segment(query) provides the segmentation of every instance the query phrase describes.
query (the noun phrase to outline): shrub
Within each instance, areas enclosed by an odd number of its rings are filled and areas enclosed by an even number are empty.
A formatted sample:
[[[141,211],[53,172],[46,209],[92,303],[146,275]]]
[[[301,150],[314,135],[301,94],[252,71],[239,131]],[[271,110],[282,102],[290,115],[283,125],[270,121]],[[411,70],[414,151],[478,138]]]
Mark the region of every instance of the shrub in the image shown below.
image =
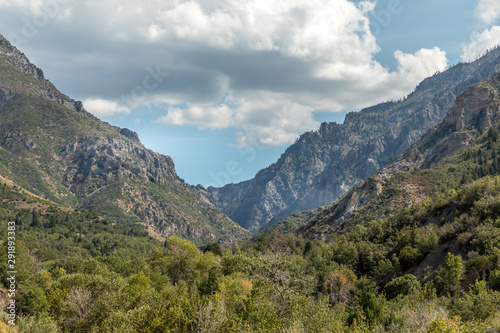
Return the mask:
[[[386,285],[384,289],[387,298],[391,299],[395,298],[399,295],[408,295],[420,291],[421,287],[420,283],[414,275],[410,274],[403,275],[405,276],[395,278]]]

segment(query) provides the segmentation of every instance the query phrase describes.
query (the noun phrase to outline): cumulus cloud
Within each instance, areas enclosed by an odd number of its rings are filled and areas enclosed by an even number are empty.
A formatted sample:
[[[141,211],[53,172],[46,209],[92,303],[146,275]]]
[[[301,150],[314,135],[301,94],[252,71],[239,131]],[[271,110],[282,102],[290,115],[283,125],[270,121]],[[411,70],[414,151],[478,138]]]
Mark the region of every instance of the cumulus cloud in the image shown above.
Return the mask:
[[[86,110],[98,117],[107,117],[112,116],[116,114],[128,114],[132,111],[128,107],[121,105],[117,102],[100,99],[89,98],[83,101]]]
[[[476,30],[472,34],[469,42],[462,45],[462,59],[465,61],[472,61],[484,54],[488,50],[497,46],[500,45],[500,26],[493,25],[500,17],[500,3],[496,0],[479,0],[479,1],[474,11],[475,18],[481,23],[481,27]],[[482,32],[478,29],[483,29]]]
[[[462,59],[465,61],[471,61],[484,54],[487,50],[500,45],[500,26],[494,26],[489,29],[487,29],[480,33],[474,33],[471,37],[471,41],[467,44],[463,45],[462,49],[463,49]]]
[[[149,103],[160,103],[165,106],[165,113],[158,121],[170,126],[194,126],[201,129],[219,129],[234,128],[238,133],[232,144],[239,146],[258,144],[271,146],[292,142],[300,133],[318,127],[313,117],[315,109],[337,111],[365,107],[385,100],[401,98],[412,90],[423,78],[446,68],[446,54],[438,48],[420,50],[414,54],[395,53],[395,59],[399,65],[397,71],[390,71],[373,59],[379,48],[370,28],[369,13],[375,9],[375,1],[364,1],[357,4],[347,0],[298,0],[278,1],[256,0],[120,0],[98,1],[52,0],[61,3],[60,12],[66,15],[64,19],[56,17],[37,31],[36,37],[27,38],[26,47],[43,63],[47,73],[59,73],[48,78],[65,87],[72,97],[85,100],[86,108],[98,116],[130,113]],[[0,26],[22,37],[24,21],[16,26],[11,17],[30,17],[40,11],[42,0],[21,0],[0,10]],[[150,68],[170,73],[156,83]],[[138,98],[132,98],[136,103],[123,103],[145,86],[146,81],[148,89]]]
[[[238,147],[249,147],[255,145],[273,146],[292,142],[300,134],[318,126],[312,116],[313,109],[286,99],[286,96],[272,96],[262,93],[260,97],[250,100],[242,100],[232,107],[225,105],[219,105],[212,107],[202,107],[196,106],[183,109],[177,108],[170,109],[166,115],[157,119],[158,122],[168,125],[182,125],[195,126],[201,129],[216,129],[233,128],[238,130],[235,140],[232,144]]]
[[[340,57],[344,59],[352,56],[366,60],[366,55],[378,48],[368,29],[368,20],[364,11],[353,3],[345,0],[330,1],[326,0],[314,0],[306,2],[299,0],[269,2],[265,0],[246,0],[242,1],[226,0],[217,2],[197,1],[174,2],[161,8],[158,17],[158,26],[172,36],[222,48],[234,48],[246,50],[272,51],[277,50],[289,56],[307,59],[327,58],[331,59]],[[366,48],[364,53],[351,52],[361,47]],[[338,47],[341,42],[344,47]]]
[[[227,128],[233,125],[232,118],[234,116],[234,112],[226,105],[218,105],[218,106],[202,108],[204,107],[194,106],[185,109],[175,108],[176,107],[170,109],[167,115],[161,117],[156,121],[169,125],[192,126],[196,126],[201,129],[220,129]]]
[[[474,15],[479,21],[487,25],[491,25],[500,18],[500,2],[496,0],[480,0],[477,6],[474,11]]]
[[[403,74],[404,80],[410,84],[421,81],[431,73],[443,70],[447,67],[447,61],[446,52],[442,51],[437,46],[432,49],[422,49],[414,54],[406,54],[400,51],[395,51],[395,57],[399,65],[399,74]]]

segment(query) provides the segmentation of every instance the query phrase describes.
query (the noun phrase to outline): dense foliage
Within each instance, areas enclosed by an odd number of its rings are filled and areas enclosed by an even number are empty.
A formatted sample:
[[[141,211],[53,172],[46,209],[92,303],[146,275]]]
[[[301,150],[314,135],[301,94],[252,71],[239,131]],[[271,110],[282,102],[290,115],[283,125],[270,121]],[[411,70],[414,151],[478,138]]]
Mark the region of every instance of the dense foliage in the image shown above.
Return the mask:
[[[258,241],[230,249],[223,249],[217,244],[210,244],[203,252],[187,240],[172,237],[161,243],[152,239],[142,230],[116,225],[89,212],[67,210],[24,194],[16,188],[0,185],[0,232],[4,240],[8,221],[15,221],[18,233],[17,247],[19,292],[16,299],[18,308],[17,332],[370,332],[494,332],[500,329],[500,178],[481,178],[440,201],[428,200],[404,209],[396,214],[353,228],[323,244],[309,241],[296,236],[273,233],[261,237]],[[5,285],[6,246],[4,242],[0,254],[2,281]]]

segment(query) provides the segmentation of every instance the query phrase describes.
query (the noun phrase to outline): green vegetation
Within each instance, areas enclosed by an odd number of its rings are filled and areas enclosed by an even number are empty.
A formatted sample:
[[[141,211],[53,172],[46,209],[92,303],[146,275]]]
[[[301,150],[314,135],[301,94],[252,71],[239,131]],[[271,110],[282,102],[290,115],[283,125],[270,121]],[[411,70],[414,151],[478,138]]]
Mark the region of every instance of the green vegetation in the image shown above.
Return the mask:
[[[500,175],[500,125],[498,124],[481,134],[476,130],[470,130],[476,138],[465,148],[453,155],[443,159],[428,169],[415,169],[410,172],[398,172],[384,183],[383,190],[379,195],[367,204],[354,211],[351,217],[344,222],[342,226],[336,226],[336,229],[352,228],[358,225],[366,225],[370,221],[395,214],[403,208],[410,208],[417,202],[427,202],[442,203],[464,186],[476,180],[489,176],[495,176]],[[280,230],[289,229],[293,232],[306,233],[310,236],[338,218],[336,209],[340,200],[329,205],[304,222],[303,226],[296,229],[290,226],[289,219],[285,220],[286,227],[281,227]],[[424,150],[423,146],[418,146],[414,149]],[[327,233],[337,232],[333,230],[327,230]]]
[[[19,294],[16,299],[19,313],[18,332],[322,332],[494,332],[500,328],[500,178],[486,177],[467,185],[439,202],[426,201],[403,209],[391,216],[352,228],[324,243],[311,242],[291,234],[270,233],[253,242],[225,250],[215,243],[209,244],[203,252],[187,240],[173,237],[162,243],[152,239],[141,229],[117,225],[91,212],[65,209],[22,193],[19,189],[0,184],[0,236],[5,240],[8,221],[16,221]],[[2,281],[6,286],[6,246],[4,241],[0,253]]]
[[[313,210],[294,213],[288,217],[281,221],[265,229],[262,234],[266,235],[273,232],[279,232],[277,233],[287,234],[295,232],[303,226],[309,221],[322,211],[323,207],[319,207]]]

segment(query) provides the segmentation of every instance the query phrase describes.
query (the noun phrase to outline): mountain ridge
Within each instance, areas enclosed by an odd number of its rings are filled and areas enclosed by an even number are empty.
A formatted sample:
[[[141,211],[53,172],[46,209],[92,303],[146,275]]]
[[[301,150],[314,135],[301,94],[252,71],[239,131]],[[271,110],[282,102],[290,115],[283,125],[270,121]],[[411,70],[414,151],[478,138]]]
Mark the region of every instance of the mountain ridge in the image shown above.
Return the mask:
[[[470,166],[466,164],[470,154],[476,156],[476,152],[462,152],[470,145],[483,137],[493,136],[500,123],[500,73],[479,83],[474,85],[460,94],[442,122],[427,131],[421,139],[392,162],[361,184],[353,188],[337,201],[332,203],[302,225],[299,233],[313,239],[325,237],[347,224],[351,225],[385,217],[404,207],[413,203],[420,203],[435,195],[435,186],[446,186],[454,190],[459,182],[466,183],[466,178],[471,178],[473,173],[477,173],[481,176],[490,175],[497,175],[500,171],[497,158],[493,157],[496,152],[492,152],[491,163],[486,163],[485,151],[491,150],[490,139],[483,139],[482,145],[486,144],[486,148],[475,148],[482,154],[477,166]],[[481,171],[476,170],[479,166],[488,168]],[[435,180],[429,183],[428,176]],[[441,167],[441,171],[436,171],[436,167]],[[442,162],[448,162],[441,166]]]
[[[92,209],[105,217],[121,221],[127,224],[143,223],[163,236],[177,235],[193,240],[199,244],[216,241],[232,243],[248,237],[249,233],[221,213],[212,205],[198,195],[193,186],[187,184],[177,176],[174,163],[170,157],[153,152],[141,144],[137,133],[102,122],[85,110],[82,103],[73,100],[60,92],[44,76],[42,70],[30,63],[28,58],[0,36],[0,174],[32,192],[55,202],[76,208]]]
[[[295,212],[312,209],[326,204],[337,199],[350,188],[376,172],[420,138],[427,129],[441,121],[450,107],[457,95],[471,85],[500,71],[500,49],[494,49],[475,62],[460,64],[424,80],[417,86],[414,92],[399,102],[386,102],[355,112],[348,113],[343,124],[331,123],[322,123],[319,130],[305,133],[281,155],[277,162],[258,172],[254,178],[238,184],[229,184],[220,188],[208,188],[215,204],[223,212],[242,226],[252,231],[257,232]]]

